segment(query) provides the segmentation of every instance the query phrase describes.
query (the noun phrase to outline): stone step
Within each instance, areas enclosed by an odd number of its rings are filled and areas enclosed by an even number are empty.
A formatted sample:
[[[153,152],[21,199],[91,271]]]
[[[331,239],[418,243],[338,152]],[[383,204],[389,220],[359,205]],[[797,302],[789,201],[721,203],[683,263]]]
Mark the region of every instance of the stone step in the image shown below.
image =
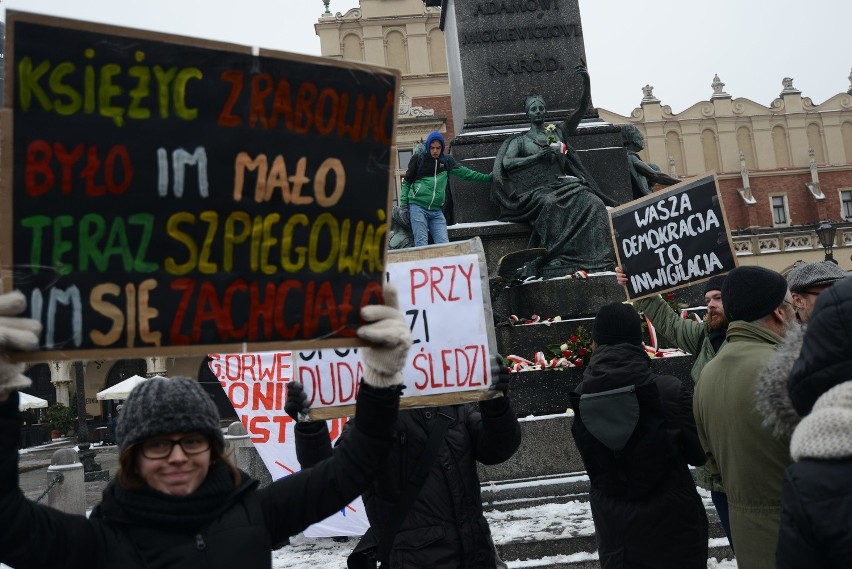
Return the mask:
[[[502,558],[512,567],[514,562],[527,567],[543,566],[552,567],[599,567],[593,521],[588,502],[588,477],[581,472],[562,475],[512,481],[486,482],[482,485],[483,503],[496,546]],[[710,556],[720,559],[733,557],[708,492],[699,489],[708,515]]]
[[[482,483],[481,492],[483,506],[488,509],[506,511],[514,509],[521,505],[528,506],[535,503],[545,503],[550,502],[563,503],[574,500],[588,500],[589,486],[589,478],[585,472],[570,473],[513,480],[490,481]]]
[[[507,254],[527,248],[531,229],[529,225],[520,223],[489,221],[491,222],[459,223],[448,226],[448,234],[450,241],[463,241],[477,236],[481,239],[488,269],[489,276],[494,276],[500,259]]]
[[[589,318],[556,321],[558,322],[542,322],[527,324],[512,324],[501,322],[495,329],[498,348],[498,352],[504,355],[517,355],[532,361],[537,352],[544,352],[546,357],[551,357],[547,351],[547,347],[551,345],[557,346],[567,342],[572,335],[576,335],[579,327],[583,328],[590,334],[593,328],[593,319]],[[675,346],[658,332],[658,347],[664,348]],[[646,335],[644,339],[646,345],[651,345],[650,338]]]

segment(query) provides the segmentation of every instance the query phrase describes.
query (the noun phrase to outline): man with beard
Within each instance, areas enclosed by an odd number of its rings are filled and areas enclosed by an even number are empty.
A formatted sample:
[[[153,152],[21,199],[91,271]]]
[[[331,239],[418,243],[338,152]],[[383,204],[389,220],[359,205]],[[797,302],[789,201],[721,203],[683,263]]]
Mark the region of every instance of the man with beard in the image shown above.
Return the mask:
[[[780,522],[780,497],[784,471],[791,462],[788,443],[773,436],[771,430],[761,424],[762,416],[755,411],[756,392],[762,370],[788,332],[798,327],[793,303],[785,278],[773,270],[754,266],[734,268],[727,276],[720,292],[729,323],[724,347],[704,368],[694,394],[693,407],[699,437],[708,457],[707,466],[711,474],[720,476],[727,494],[730,516],[731,536],[736,546],[738,567],[746,569],[775,568],[775,552]]]
[[[704,297],[707,313],[703,322],[682,318],[658,295],[635,301],[633,305],[635,309],[645,314],[655,328],[680,349],[695,355],[695,361],[691,371],[692,381],[697,382],[704,367],[724,345],[728,324],[721,297],[721,289],[725,279],[725,275],[716,275],[704,283]],[[696,484],[711,493],[711,498],[730,545],[733,549],[725,490],[718,476],[711,475],[706,466],[700,466],[695,469]],[[615,271],[619,285],[627,286],[628,277],[620,267],[616,267]]]
[[[647,316],[654,328],[680,349],[695,355],[695,360],[691,372],[693,381],[697,382],[704,366],[712,359],[725,343],[725,334],[728,324],[721,297],[721,288],[725,279],[725,275],[717,275],[704,282],[704,301],[708,312],[703,323],[692,320],[685,320],[678,314],[658,295],[638,300],[633,303],[634,308]],[[627,285],[628,277],[619,266],[615,270],[618,283],[623,286]]]

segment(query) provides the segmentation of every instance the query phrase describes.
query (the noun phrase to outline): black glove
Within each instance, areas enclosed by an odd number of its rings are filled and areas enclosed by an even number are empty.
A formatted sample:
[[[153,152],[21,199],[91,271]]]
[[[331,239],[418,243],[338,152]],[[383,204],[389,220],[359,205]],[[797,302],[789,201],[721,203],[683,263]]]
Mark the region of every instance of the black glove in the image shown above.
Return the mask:
[[[510,373],[504,359],[500,354],[495,354],[491,371],[492,373],[492,381],[489,390],[502,392],[503,396],[508,396],[510,384]]]
[[[287,414],[296,422],[302,422],[307,421],[310,411],[310,403],[305,392],[302,384],[297,381],[290,381],[287,385],[287,394],[284,409]]]

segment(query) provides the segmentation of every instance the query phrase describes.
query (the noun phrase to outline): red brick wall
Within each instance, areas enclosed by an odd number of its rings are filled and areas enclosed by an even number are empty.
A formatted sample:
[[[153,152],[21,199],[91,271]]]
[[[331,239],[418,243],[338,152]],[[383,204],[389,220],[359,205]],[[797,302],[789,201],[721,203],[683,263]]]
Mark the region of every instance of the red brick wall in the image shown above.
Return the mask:
[[[764,177],[750,176],[750,183],[753,196],[757,203],[748,207],[736,190],[743,184],[741,178],[719,180],[719,186],[731,230],[743,229],[753,224],[763,227],[772,227],[772,216],[769,194],[786,194],[791,225],[811,225],[826,219],[837,221],[841,220],[840,202],[838,188],[852,188],[852,167],[847,171],[821,172],[819,176],[821,188],[826,199],[820,202],[816,201],[805,185],[811,178],[809,173],[801,173]],[[750,221],[749,208],[754,208]]]
[[[434,109],[435,116],[447,117],[447,132],[445,137],[448,141],[453,137],[454,127],[451,103],[451,98],[448,96],[442,96],[440,97],[420,97],[412,99],[412,105],[421,107],[424,109]]]

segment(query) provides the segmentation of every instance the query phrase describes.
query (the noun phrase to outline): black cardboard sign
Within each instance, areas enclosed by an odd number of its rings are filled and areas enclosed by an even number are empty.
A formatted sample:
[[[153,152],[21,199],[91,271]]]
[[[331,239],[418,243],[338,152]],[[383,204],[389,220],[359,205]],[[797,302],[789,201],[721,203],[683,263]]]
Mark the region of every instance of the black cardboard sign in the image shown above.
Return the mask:
[[[6,82],[3,137],[2,218],[2,266],[4,279],[27,296],[32,315],[44,323],[41,359],[121,356],[123,351],[164,355],[254,350],[292,346],[353,345],[360,306],[380,300],[391,187],[391,151],[396,125],[399,73],[395,70],[267,51],[252,56],[250,48],[7,11]]]
[[[715,175],[711,173],[689,182],[683,182],[661,191],[610,210],[610,221],[618,263],[628,277],[627,294],[631,300],[680,288],[729,271],[737,266],[722,201],[719,197]]]

